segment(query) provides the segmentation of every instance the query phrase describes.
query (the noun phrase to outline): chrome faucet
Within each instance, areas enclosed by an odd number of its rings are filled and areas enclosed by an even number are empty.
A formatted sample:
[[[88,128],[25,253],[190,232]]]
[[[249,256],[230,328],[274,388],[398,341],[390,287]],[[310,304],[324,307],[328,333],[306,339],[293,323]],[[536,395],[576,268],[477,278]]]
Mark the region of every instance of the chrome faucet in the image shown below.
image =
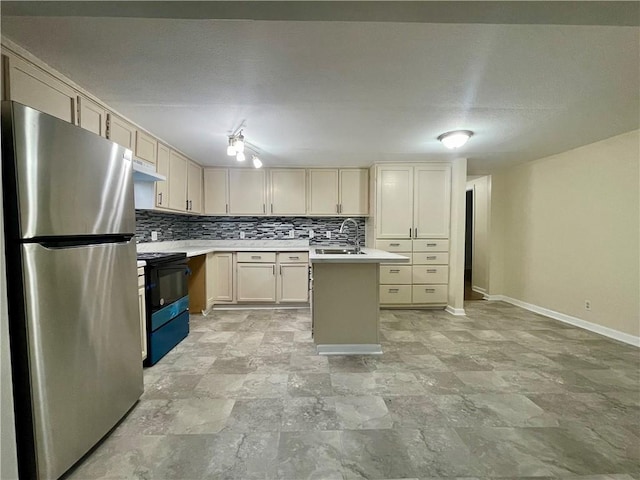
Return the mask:
[[[359,232],[359,228],[358,224],[355,220],[351,218],[346,218],[343,222],[340,228],[339,233],[343,233],[345,226],[348,222],[352,222],[355,227],[355,242],[354,240],[356,254],[357,253],[359,253],[361,248],[360,249]]]

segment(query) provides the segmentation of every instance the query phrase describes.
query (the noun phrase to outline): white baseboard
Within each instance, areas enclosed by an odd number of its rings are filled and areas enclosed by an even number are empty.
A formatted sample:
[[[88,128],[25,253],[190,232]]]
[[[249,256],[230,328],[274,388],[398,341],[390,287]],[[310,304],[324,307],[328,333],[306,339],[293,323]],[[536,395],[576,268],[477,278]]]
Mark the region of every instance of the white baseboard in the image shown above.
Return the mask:
[[[487,295],[487,300],[494,301],[503,301],[530,311],[555,319],[564,323],[570,324],[584,329],[640,348],[640,337],[632,335],[607,327],[575,317],[552,310],[503,295]]]
[[[211,313],[211,311],[220,311],[243,310],[286,310],[293,309],[297,310],[302,309],[309,309],[310,305],[307,303],[302,303],[298,304],[285,304],[287,305],[279,304],[268,305],[244,304],[218,304],[211,307],[206,313]]]
[[[446,306],[445,311],[453,315],[458,316],[465,316],[466,314],[464,308],[455,308],[451,306]]]
[[[486,293],[486,289],[476,286],[472,286],[472,291],[485,295]]]
[[[316,346],[317,353],[320,355],[358,355],[369,354],[378,355],[383,353],[380,344],[320,344]]]

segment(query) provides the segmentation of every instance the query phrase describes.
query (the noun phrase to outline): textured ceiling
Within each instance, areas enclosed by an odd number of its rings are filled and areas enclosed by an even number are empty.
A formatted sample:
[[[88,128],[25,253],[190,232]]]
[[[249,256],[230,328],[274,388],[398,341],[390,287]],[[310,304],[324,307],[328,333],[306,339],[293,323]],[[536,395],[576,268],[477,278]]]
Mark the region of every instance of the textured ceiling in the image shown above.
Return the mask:
[[[454,129],[472,129],[476,134],[456,155],[469,157],[469,173],[486,173],[497,167],[539,158],[640,127],[640,30],[634,26],[453,23],[326,21],[266,21],[201,19],[7,16],[3,3],[2,34],[21,45],[124,114],[205,165],[233,165],[233,160],[225,156],[226,136],[244,120],[247,140],[257,147],[266,165],[369,165],[374,162],[451,158],[452,154],[435,139],[440,133]]]

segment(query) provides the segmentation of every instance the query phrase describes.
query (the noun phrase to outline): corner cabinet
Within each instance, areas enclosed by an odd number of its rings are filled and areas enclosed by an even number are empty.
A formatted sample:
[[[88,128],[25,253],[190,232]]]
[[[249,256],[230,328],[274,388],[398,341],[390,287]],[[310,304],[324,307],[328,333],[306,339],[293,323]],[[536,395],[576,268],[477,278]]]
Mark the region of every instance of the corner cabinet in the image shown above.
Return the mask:
[[[187,211],[187,186],[188,164],[188,159],[177,152],[170,150],[169,157],[169,196],[168,207],[173,210],[182,211]]]
[[[380,302],[382,306],[394,307],[419,306],[443,306],[447,304],[449,277],[449,247],[451,203],[451,165],[438,163],[408,165],[379,165],[375,166],[375,211],[373,216],[376,248],[410,257],[410,264],[380,265]]]
[[[77,99],[77,125],[84,129],[92,132],[102,137],[106,137],[107,112],[104,108],[86,97],[78,96]]]
[[[191,213],[202,213],[202,173],[203,169],[196,163],[190,161],[188,162],[187,183],[187,210]]]
[[[208,253],[206,260],[206,280],[207,302],[207,309],[216,304],[225,303],[231,303],[235,300],[234,296],[233,253]]]

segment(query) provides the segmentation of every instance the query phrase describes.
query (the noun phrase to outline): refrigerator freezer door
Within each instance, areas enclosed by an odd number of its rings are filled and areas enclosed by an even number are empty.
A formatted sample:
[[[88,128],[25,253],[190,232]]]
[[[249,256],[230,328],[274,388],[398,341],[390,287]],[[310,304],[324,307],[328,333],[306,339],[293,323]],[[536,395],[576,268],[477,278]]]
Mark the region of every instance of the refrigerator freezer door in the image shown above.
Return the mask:
[[[3,130],[10,124],[13,129],[13,155],[15,163],[15,184],[17,192],[20,229],[18,236],[24,239],[39,237],[120,234],[130,234],[135,232],[135,219],[131,151],[99,136],[49,115],[14,102],[3,102],[2,123]]]
[[[38,478],[57,478],[76,462],[114,426],[135,403],[143,392],[143,383],[138,310],[136,257],[135,240],[124,243],[103,244],[69,248],[48,248],[36,243],[22,244],[28,359]]]

